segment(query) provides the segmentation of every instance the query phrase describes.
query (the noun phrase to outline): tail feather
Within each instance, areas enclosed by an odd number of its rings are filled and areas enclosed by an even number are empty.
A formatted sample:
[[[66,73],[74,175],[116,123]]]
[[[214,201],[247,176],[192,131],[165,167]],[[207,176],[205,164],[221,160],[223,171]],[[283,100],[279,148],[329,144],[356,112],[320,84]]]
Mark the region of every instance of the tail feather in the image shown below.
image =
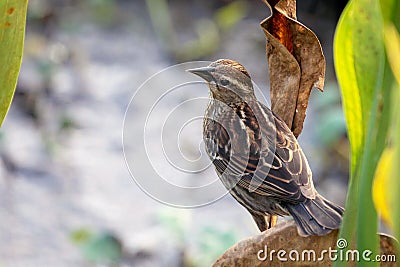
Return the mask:
[[[293,205],[288,203],[287,208],[289,212],[293,217],[298,226],[299,234],[303,236],[314,235],[325,235],[334,229],[339,228],[344,210],[343,208],[333,203],[319,195],[314,199],[310,199],[305,202]]]

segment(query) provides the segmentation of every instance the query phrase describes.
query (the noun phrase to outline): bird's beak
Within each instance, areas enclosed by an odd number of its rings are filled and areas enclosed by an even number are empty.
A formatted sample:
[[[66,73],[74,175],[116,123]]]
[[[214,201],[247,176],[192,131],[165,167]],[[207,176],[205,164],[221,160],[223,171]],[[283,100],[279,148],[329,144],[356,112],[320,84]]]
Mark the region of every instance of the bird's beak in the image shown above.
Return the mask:
[[[199,76],[205,80],[209,82],[210,82],[214,79],[213,78],[212,72],[216,71],[214,67],[200,67],[202,68],[189,69],[185,71],[187,71],[194,74]]]

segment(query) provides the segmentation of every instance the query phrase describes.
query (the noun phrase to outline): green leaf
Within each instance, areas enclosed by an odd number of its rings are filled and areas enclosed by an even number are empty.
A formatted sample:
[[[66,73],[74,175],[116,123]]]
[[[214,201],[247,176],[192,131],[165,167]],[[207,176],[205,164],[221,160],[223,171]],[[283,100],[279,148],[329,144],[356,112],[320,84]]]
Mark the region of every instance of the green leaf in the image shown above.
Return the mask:
[[[0,68],[0,127],[8,111],[13,97],[20,69],[22,58],[26,20],[27,0],[7,0],[9,1],[2,0],[0,3],[0,54],[1,61]]]
[[[354,176],[356,163],[358,162],[361,154],[363,145],[365,124],[362,115],[360,94],[357,89],[358,85],[354,65],[352,34],[353,36],[352,19],[352,2],[350,2],[343,12],[338,24],[336,31],[334,43],[334,53],[335,67],[338,80],[342,93],[342,101],[345,115],[352,154],[351,171],[352,176]]]
[[[400,240],[400,207],[398,200],[398,196],[400,195],[400,180],[398,179],[400,174],[400,168],[399,164],[394,164],[394,168],[391,177],[391,191],[392,201],[397,204],[393,207],[392,220],[395,222],[393,231],[396,238]],[[398,113],[398,109],[393,108],[394,126],[394,132],[393,134],[395,138],[394,142],[395,152],[393,160],[394,163],[400,163],[400,116]],[[400,79],[394,88],[395,90],[395,97],[393,98],[396,108],[400,100]],[[400,251],[400,245],[398,245],[398,251]]]
[[[392,172],[387,174],[386,178],[387,182],[384,187],[386,190],[384,193],[384,197],[388,203],[392,204],[391,206],[386,208],[391,211],[387,215],[387,220],[391,222],[392,229],[395,236],[398,240],[400,237],[400,224],[399,220],[400,216],[400,206],[398,203],[398,197],[400,194],[400,180],[398,179],[400,172],[400,167],[396,163],[400,162],[400,116],[398,110],[398,103],[400,103],[400,69],[399,65],[400,59],[400,35],[394,24],[388,23],[385,27],[385,44],[389,63],[394,76],[397,82],[393,82],[392,114],[392,130],[391,134],[393,145]],[[397,8],[400,9],[400,3]]]
[[[341,88],[345,114],[349,136],[352,155],[351,160],[351,176],[347,200],[346,210],[339,238],[346,238],[351,244],[355,233],[357,237],[357,248],[361,251],[369,249],[376,255],[379,249],[378,239],[376,234],[378,217],[372,199],[372,186],[375,169],[381,154],[386,145],[387,130],[389,124],[390,86],[392,78],[385,57],[383,42],[383,18],[381,13],[380,2],[376,0],[354,0],[349,2],[339,22],[336,34],[334,46],[335,64],[338,80]],[[335,266],[341,266],[346,264],[337,262]],[[378,262],[369,264],[378,266]]]
[[[400,166],[396,163],[400,162],[400,118],[398,104],[400,101],[400,70],[399,66],[400,58],[400,37],[399,33],[400,29],[400,1],[396,0],[381,0],[381,7],[385,25],[384,32],[384,41],[386,49],[388,64],[386,64],[388,77],[385,82],[385,87],[391,88],[393,92],[392,94],[390,107],[391,117],[391,126],[389,134],[390,141],[392,146],[387,149],[393,149],[392,168],[391,174],[387,172],[386,182],[388,183],[383,186],[387,190],[383,193],[386,201],[390,206],[385,208],[389,211],[387,220],[392,223],[392,230],[396,238],[400,239],[400,224],[399,220],[400,216],[400,206],[398,201],[398,197],[400,194],[400,181],[398,178],[400,174]],[[380,207],[381,210],[386,207]],[[400,251],[400,247],[398,247],[398,251]]]
[[[380,0],[381,11],[385,24],[389,23],[393,23],[396,26],[397,30],[400,30],[400,1],[396,0]]]
[[[362,114],[361,105],[361,101],[359,93],[357,89],[358,87],[354,65],[354,59],[351,55],[353,54],[352,36],[352,23],[353,2],[350,2],[344,10],[341,16],[336,30],[334,44],[334,54],[335,68],[338,80],[342,93],[342,101],[346,120],[351,151],[351,170],[349,186],[347,197],[347,203],[353,203],[353,205],[347,205],[343,220],[341,232],[341,237],[346,238],[351,237],[355,230],[355,222],[358,199],[358,183],[356,174],[357,164],[361,155],[364,142],[364,131],[365,127]]]
[[[395,186],[389,186],[396,184],[396,177],[393,172],[395,150],[392,148],[387,148],[383,153],[381,157],[375,173],[373,192],[374,203],[382,219],[386,224],[388,226],[393,229],[396,220],[393,216],[396,205],[397,199],[394,193]]]
[[[377,137],[379,132],[385,138],[387,133],[378,131],[383,124],[388,124],[384,121],[384,117],[378,114],[378,107],[382,102],[383,93],[382,88],[385,65],[385,57],[383,43],[383,21],[380,11],[380,6],[378,1],[362,0],[354,1],[353,45],[354,57],[354,66],[362,105],[363,119],[368,128],[364,129],[366,138],[362,158],[360,165],[359,180],[360,186],[358,194],[358,202],[363,208],[358,207],[357,230],[357,248],[362,251],[371,250],[376,256],[379,252],[379,240],[376,234],[378,229],[378,218],[372,197],[372,187],[375,170],[380,156],[385,146],[378,147]],[[379,266],[378,262],[371,265]]]
[[[389,62],[393,73],[399,84],[400,82],[400,63],[399,65],[400,59],[400,36],[395,27],[393,24],[390,24],[385,27],[385,44]]]

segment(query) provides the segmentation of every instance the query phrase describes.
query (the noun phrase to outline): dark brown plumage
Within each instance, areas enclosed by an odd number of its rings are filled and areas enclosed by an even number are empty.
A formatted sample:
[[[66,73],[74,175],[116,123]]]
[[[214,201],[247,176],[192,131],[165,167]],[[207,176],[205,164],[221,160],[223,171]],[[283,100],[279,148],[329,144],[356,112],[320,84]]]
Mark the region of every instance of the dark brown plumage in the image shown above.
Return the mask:
[[[233,197],[251,213],[261,232],[271,227],[270,220],[277,215],[292,215],[298,226],[299,233],[304,236],[309,235],[325,235],[333,229],[339,228],[343,212],[343,208],[327,200],[317,193],[312,182],[312,174],[306,158],[293,134],[283,121],[278,118],[272,111],[256,99],[250,76],[244,67],[236,61],[224,59],[212,63],[207,67],[189,70],[207,81],[210,89],[210,99],[203,122],[203,135],[206,146],[206,150],[216,169],[217,173],[225,187],[229,190]]]

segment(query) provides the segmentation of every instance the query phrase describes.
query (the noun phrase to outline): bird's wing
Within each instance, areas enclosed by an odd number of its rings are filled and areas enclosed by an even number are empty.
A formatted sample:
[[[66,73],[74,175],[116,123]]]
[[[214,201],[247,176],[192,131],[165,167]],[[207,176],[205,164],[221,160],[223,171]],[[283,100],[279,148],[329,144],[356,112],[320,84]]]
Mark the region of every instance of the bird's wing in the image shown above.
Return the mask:
[[[245,188],[251,192],[291,202],[301,202],[309,198],[315,198],[316,192],[313,185],[311,172],[306,159],[296,139],[285,123],[276,116],[266,107],[258,102],[254,102],[239,106],[231,112],[225,112],[219,117],[220,123],[213,124],[213,129],[209,135],[210,141],[215,140],[213,146],[208,146],[208,151],[218,172],[228,179],[234,179],[237,185]],[[226,125],[222,128],[221,122]]]

